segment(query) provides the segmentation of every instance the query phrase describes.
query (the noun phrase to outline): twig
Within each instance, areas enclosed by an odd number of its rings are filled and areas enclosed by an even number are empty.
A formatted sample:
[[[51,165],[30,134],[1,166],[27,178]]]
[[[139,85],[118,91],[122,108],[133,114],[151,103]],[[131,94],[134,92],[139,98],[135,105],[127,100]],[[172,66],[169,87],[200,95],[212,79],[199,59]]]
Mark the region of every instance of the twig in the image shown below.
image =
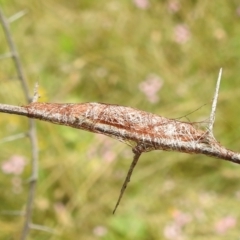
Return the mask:
[[[218,78],[215,91],[213,102],[212,104],[212,108],[210,116],[210,120],[208,128],[209,132],[209,135],[210,133],[213,137],[213,126],[215,119],[215,115],[217,103],[219,90],[220,86],[221,79],[222,73],[222,67],[219,72]]]
[[[7,58],[11,58],[12,57],[12,53],[7,53],[0,55],[0,60],[6,59]]]
[[[28,103],[31,102],[31,99],[28,88],[25,75],[24,74],[20,59],[15,45],[12,37],[8,21],[7,20],[4,16],[2,11],[0,7],[0,21],[2,25],[5,35],[6,39],[10,49],[14,62],[17,72],[19,80],[20,80],[24,93]]]
[[[37,181],[38,177],[38,148],[37,144],[36,131],[35,122],[33,121],[29,121],[29,138],[31,143],[32,153],[32,173],[29,182],[29,190],[26,207],[25,221],[21,237],[21,240],[25,240],[26,239],[30,229],[31,220],[32,216],[32,211],[35,194]]]
[[[8,18],[8,22],[11,23],[17,20],[27,14],[28,10],[23,10],[19,12]]]
[[[53,234],[57,234],[57,231],[53,229],[46,226],[39,225],[35,224],[30,224],[30,228],[36,230],[47,232]]]
[[[9,210],[4,210],[0,212],[1,215],[16,216],[23,216],[26,214],[22,211],[15,211],[11,210],[7,211]]]
[[[29,130],[28,134],[30,141],[31,145],[32,157],[32,174],[30,179],[29,188],[29,194],[27,200],[25,216],[25,220],[22,232],[21,239],[22,240],[26,239],[30,229],[32,214],[33,202],[35,194],[36,184],[38,172],[38,153],[37,140],[35,122],[31,119],[29,119]],[[16,69],[18,77],[21,83],[22,88],[26,99],[29,104],[31,99],[27,84],[26,78],[24,74],[19,55],[13,40],[10,29],[9,23],[0,9],[0,21],[2,25],[5,35],[8,44],[10,49],[11,53]],[[20,14],[17,14],[17,17],[21,17],[26,12],[20,12]]]
[[[0,140],[0,144],[7,142],[13,141],[19,139],[26,137],[28,135],[25,133],[19,133],[21,134],[16,134],[12,136],[10,136],[3,138]]]
[[[174,119],[170,119],[150,113],[139,110],[129,107],[108,104],[98,103],[64,104],[50,103],[40,103],[36,102],[37,98],[35,94],[34,101],[30,104],[22,107],[0,104],[0,112],[21,115],[31,118],[71,127],[105,135],[111,137],[115,138],[130,145],[134,154],[133,160],[121,189],[119,197],[113,212],[115,212],[119,204],[139,158],[142,153],[154,150],[177,151],[192,154],[202,154],[240,164],[240,153],[229,150],[216,141],[212,133],[219,89],[222,70],[220,70],[212,106],[208,130],[204,131],[197,128],[196,124],[189,122],[185,122]],[[33,198],[30,194],[29,201],[30,203]],[[27,213],[31,213],[31,210],[27,210]],[[29,220],[27,226],[29,229]],[[23,231],[27,233],[28,229]],[[33,206],[29,203],[28,206]]]
[[[148,152],[154,150],[177,151],[192,154],[202,154],[240,164],[240,153],[229,150],[216,141],[214,137],[208,134],[208,130],[204,131],[197,128],[197,124],[189,122],[185,122],[167,118],[139,110],[129,107],[99,103],[62,104],[52,103],[42,103],[36,102],[28,105],[20,107],[0,104],[0,112],[16,114],[57,124],[71,127],[105,135],[119,140],[126,143],[132,147],[134,154],[133,160],[121,190],[114,212],[115,212],[118,206],[129,181],[134,168],[140,156],[144,152]]]
[[[127,186],[127,185],[130,181],[132,173],[141,155],[141,152],[136,151],[138,150],[133,150],[134,154],[133,160],[130,167],[124,182],[121,189],[120,194],[114,209],[113,212],[113,214],[115,214],[115,210],[116,212],[118,206],[120,203],[122,197]]]

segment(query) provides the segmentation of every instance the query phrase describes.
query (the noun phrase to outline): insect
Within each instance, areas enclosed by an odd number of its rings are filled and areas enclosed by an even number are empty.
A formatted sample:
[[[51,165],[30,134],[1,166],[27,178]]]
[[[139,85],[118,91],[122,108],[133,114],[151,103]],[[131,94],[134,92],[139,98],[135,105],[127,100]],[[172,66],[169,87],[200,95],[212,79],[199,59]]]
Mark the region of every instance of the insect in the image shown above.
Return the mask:
[[[240,155],[225,148],[218,143],[213,136],[209,135],[207,131],[197,129],[194,123],[186,122],[170,119],[150,113],[129,107],[100,103],[61,104],[53,103],[45,103],[35,102],[28,105],[20,107],[0,104],[0,110],[4,105],[7,111],[15,114],[22,115],[40,120],[84,130],[105,135],[119,140],[129,145],[132,149],[134,156],[126,178],[122,186],[119,198],[113,212],[115,213],[130,179],[134,168],[143,152],[148,152],[154,150],[177,151],[187,153],[199,153],[235,162],[240,163]]]
[[[105,135],[116,139],[129,145],[132,149],[134,156],[126,177],[121,189],[120,194],[113,212],[115,212],[119,204],[136,165],[142,153],[154,150],[176,151],[193,154],[202,154],[240,164],[240,153],[234,152],[224,147],[218,142],[215,139],[212,132],[213,125],[221,74],[221,69],[218,80],[212,107],[210,118],[209,128],[205,131],[199,129],[195,123],[179,121],[174,119],[170,119],[154,114],[129,107],[110,104],[98,103],[61,104],[55,103],[43,103],[34,101],[30,104],[22,107],[3,104],[0,104],[0,112],[22,115],[27,117],[84,130],[91,132]]]

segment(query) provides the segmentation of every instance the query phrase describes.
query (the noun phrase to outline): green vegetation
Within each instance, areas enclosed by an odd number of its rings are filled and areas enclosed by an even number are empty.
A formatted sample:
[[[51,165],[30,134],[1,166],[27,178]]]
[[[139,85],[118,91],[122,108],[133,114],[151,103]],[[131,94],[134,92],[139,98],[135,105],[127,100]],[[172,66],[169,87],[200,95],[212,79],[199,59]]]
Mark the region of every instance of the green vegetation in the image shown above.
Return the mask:
[[[33,1],[0,0],[0,6],[8,17],[22,10],[27,10],[27,14],[10,25],[31,90],[37,80],[40,85],[40,101],[55,102],[104,102],[130,106],[171,118],[185,116],[192,121],[202,121],[207,119],[209,115],[219,69],[223,66],[223,75],[214,130],[216,139],[229,148],[240,152],[240,116],[239,112],[240,92],[240,34],[239,30],[240,8],[238,1],[180,1],[175,0],[161,1],[149,1],[131,0],[65,1],[61,0]],[[39,147],[39,178],[34,207],[33,223],[51,228],[55,233],[32,230],[28,239],[41,240],[93,239],[112,240],[131,240],[186,239],[203,240],[239,239],[240,215],[239,205],[240,197],[240,169],[238,165],[202,156],[157,151],[143,154],[117,211],[115,216],[111,214],[132,158],[131,150],[128,146],[106,137],[38,121],[37,123]],[[10,215],[11,211],[19,211],[24,209],[28,189],[27,180],[30,175],[30,145],[27,139],[22,139],[1,144],[0,165],[0,239],[19,239],[23,218],[17,215]],[[25,102],[19,82],[15,80],[16,73],[12,61],[9,59],[0,61],[0,103],[23,105]],[[0,139],[27,130],[27,122],[25,118],[0,113]],[[21,174],[7,174],[5,164],[13,159],[24,160],[26,164]],[[8,49],[2,30],[0,33],[0,54],[6,53]],[[188,114],[202,106],[203,107],[188,116]]]

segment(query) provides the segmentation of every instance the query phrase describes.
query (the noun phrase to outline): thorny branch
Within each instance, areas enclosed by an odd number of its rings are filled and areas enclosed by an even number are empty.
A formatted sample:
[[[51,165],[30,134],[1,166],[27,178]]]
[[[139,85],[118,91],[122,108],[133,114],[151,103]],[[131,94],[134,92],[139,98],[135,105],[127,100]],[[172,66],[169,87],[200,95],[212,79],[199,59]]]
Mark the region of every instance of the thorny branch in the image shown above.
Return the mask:
[[[27,200],[25,214],[24,213],[25,219],[24,224],[21,236],[21,240],[25,240],[28,234],[31,227],[31,223],[33,203],[34,199],[38,172],[38,152],[37,139],[35,123],[33,119],[29,119],[29,129],[27,134],[29,137],[31,145],[32,159],[32,174],[30,178],[29,187],[29,192]],[[11,33],[9,24],[9,20],[7,20],[0,7],[0,21],[4,31],[6,39],[10,49],[10,55],[12,58],[15,66],[19,81],[21,82],[21,85],[27,102],[30,103],[31,101],[31,97],[28,89],[26,77],[25,77],[17,49],[14,43]],[[16,15],[15,19],[26,14],[23,11]]]
[[[221,145],[214,137],[212,131],[214,120],[221,75],[221,69],[220,71],[212,106],[209,127],[204,131],[197,128],[197,123],[185,122],[174,119],[170,119],[150,113],[139,110],[129,107],[99,103],[82,103],[76,104],[70,103],[66,104],[50,103],[44,103],[34,102],[28,105],[19,107],[5,104],[0,104],[0,112],[12,114],[22,115],[27,117],[80,129],[95,133],[102,134],[119,140],[127,144],[132,148],[134,155],[133,159],[125,180],[122,186],[118,200],[113,212],[115,212],[120,202],[128,183],[130,181],[131,175],[142,153],[154,150],[177,151],[192,154],[202,154],[240,164],[240,153],[235,152],[228,149]]]
[[[220,85],[222,73],[222,67],[219,72],[219,74],[217,82],[214,96],[212,106],[210,117],[210,120],[207,133],[204,137],[206,141],[207,143],[208,141],[207,136],[208,134],[210,138],[214,139],[213,132],[213,126],[215,118],[215,114],[216,110],[218,96]],[[113,211],[113,215],[114,214],[120,202],[128,183],[129,182],[134,168],[141,154],[141,151],[136,150],[138,149],[133,148],[134,157],[131,165],[127,174],[127,176],[122,186],[118,200]],[[205,153],[204,153],[204,149],[202,149],[203,151],[200,153],[207,154]],[[240,165],[240,158],[237,163],[239,163]],[[216,156],[220,158],[222,157]],[[198,142],[200,140],[199,138]]]
[[[31,101],[31,99],[28,88],[26,78],[23,71],[23,67],[22,67],[18,52],[15,45],[11,34],[10,27],[8,21],[3,14],[2,10],[0,8],[0,19],[3,30],[5,34],[6,39],[10,49],[11,55],[12,58],[16,68],[18,76],[19,81],[20,80],[22,87],[23,91],[28,103],[32,102]]]

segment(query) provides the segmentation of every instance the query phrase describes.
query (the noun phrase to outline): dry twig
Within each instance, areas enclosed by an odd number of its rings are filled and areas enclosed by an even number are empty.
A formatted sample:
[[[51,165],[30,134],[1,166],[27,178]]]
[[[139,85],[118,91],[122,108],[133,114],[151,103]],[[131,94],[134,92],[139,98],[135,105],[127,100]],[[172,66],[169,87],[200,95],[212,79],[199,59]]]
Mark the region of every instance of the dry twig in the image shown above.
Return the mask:
[[[222,67],[219,72],[219,73],[216,86],[215,92],[213,100],[211,112],[210,116],[210,120],[208,128],[209,132],[209,134],[213,136],[213,126],[215,119],[215,115],[217,103],[219,90],[220,86],[221,79],[222,73]]]
[[[134,168],[139,158],[143,152],[148,152],[154,150],[177,151],[192,154],[202,154],[240,164],[240,153],[234,152],[226,148],[216,141],[212,133],[212,128],[214,120],[220,81],[219,76],[212,107],[209,128],[205,131],[198,129],[195,123],[179,121],[174,119],[170,119],[150,113],[139,110],[133,108],[116,105],[97,103],[64,104],[50,103],[43,103],[35,102],[22,107],[9,105],[0,104],[0,112],[22,115],[27,117],[84,130],[109,136],[126,143],[132,148],[134,155],[132,163],[130,167],[126,178],[124,182],[116,205],[113,212],[114,213],[118,206],[129,181]]]
[[[32,214],[32,210],[35,192],[38,170],[38,153],[37,140],[35,123],[33,119],[29,119],[29,130],[27,134],[29,137],[31,143],[32,161],[32,174],[30,178],[29,193],[26,204],[25,219],[21,237],[22,240],[26,239],[30,229]],[[27,81],[23,71],[23,67],[22,67],[18,52],[14,43],[11,33],[10,29],[9,22],[6,18],[0,8],[0,21],[4,31],[6,39],[10,49],[10,53],[6,54],[7,57],[11,56],[15,65],[17,74],[21,84],[27,102],[30,103],[31,99],[27,84]],[[23,11],[16,15],[15,15],[14,19],[18,18],[24,15],[26,13]],[[10,19],[13,21],[13,18]]]

